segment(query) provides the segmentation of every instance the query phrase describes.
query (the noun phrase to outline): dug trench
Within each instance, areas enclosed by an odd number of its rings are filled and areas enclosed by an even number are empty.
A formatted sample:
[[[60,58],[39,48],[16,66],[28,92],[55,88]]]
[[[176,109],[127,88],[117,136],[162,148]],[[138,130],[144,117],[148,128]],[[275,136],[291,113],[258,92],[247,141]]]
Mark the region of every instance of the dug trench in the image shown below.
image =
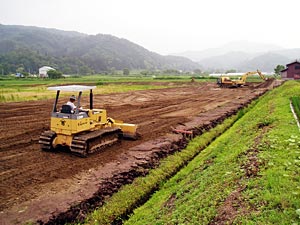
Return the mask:
[[[62,224],[67,222],[82,221],[88,212],[101,205],[124,184],[131,183],[135,177],[146,175],[151,168],[155,168],[159,163],[160,159],[185,147],[188,140],[181,134],[172,133],[172,127],[179,130],[192,131],[193,135],[198,135],[222,122],[226,118],[232,115],[268,90],[271,86],[260,88],[250,86],[239,89],[217,89],[213,83],[202,83],[194,85],[164,89],[95,96],[95,104],[107,109],[111,117],[138,124],[142,139],[137,141],[124,141],[101,152],[93,154],[84,159],[73,156],[66,152],[58,152],[52,153],[39,151],[38,138],[40,133],[49,127],[49,115],[52,105],[52,101],[44,101],[20,103],[1,104],[2,121],[0,142],[1,174],[1,184],[0,189],[2,198],[1,207],[1,224],[19,224],[28,221],[37,222],[41,224]]]

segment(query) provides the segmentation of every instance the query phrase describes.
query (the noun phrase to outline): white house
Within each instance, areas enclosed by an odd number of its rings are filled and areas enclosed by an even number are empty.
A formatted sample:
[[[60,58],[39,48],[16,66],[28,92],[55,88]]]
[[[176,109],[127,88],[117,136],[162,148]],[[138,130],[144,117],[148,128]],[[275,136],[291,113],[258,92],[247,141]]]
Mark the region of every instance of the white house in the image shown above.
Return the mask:
[[[44,66],[40,68],[39,69],[39,77],[42,78],[47,78],[48,76],[47,72],[50,70],[56,70],[53,68],[48,66]]]

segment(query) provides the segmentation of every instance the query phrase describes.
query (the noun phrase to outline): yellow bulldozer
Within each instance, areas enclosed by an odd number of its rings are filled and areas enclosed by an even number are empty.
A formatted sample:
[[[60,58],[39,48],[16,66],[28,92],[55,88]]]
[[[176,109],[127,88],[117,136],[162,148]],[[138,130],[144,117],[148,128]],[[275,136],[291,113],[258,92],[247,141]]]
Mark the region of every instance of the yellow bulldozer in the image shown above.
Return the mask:
[[[265,81],[268,79],[258,70],[256,71],[251,71],[244,74],[236,80],[232,79],[229,78],[231,77],[221,76],[217,81],[217,85],[220,87],[234,88],[244,86],[246,84],[246,80],[248,76],[258,74],[262,80],[263,79]]]
[[[51,116],[50,130],[45,131],[40,135],[39,142],[42,150],[48,151],[52,151],[61,146],[65,146],[69,148],[71,152],[83,157],[87,156],[87,154],[100,150],[117,142],[122,138],[127,138],[136,140],[139,136],[137,132],[137,125],[125,123],[108,117],[105,109],[93,109],[93,90],[97,86],[71,85],[50,87],[47,89],[56,91],[56,96]],[[67,104],[63,104],[60,110],[57,109],[59,96],[61,91],[73,92],[79,92],[74,110],[73,111],[71,106]],[[83,109],[81,106],[81,99],[83,91],[89,91],[90,100],[88,109]]]

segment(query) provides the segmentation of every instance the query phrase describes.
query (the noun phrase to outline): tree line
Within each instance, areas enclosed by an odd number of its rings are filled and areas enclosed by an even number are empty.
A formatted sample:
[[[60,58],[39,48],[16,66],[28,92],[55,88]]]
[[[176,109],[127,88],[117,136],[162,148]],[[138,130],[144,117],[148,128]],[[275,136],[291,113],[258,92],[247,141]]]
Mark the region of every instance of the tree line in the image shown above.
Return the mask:
[[[4,74],[14,73],[20,71],[31,73],[37,73],[39,68],[43,66],[49,66],[59,70],[66,74],[86,74],[101,73],[114,70],[122,70],[125,68],[143,70],[154,70],[158,69],[163,70],[169,69],[184,70],[190,70],[197,69],[200,65],[190,60],[182,57],[168,56],[164,56],[151,52],[144,48],[125,39],[118,38],[111,35],[97,34],[99,35],[88,35],[72,32],[62,31],[51,29],[33,27],[0,25],[0,71]]]

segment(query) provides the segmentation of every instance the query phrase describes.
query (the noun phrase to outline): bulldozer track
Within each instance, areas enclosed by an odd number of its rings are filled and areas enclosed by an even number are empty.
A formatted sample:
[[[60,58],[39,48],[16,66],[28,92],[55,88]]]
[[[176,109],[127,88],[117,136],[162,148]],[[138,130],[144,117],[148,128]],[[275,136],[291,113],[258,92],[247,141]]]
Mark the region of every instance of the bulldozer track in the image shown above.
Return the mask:
[[[53,150],[52,142],[56,136],[56,133],[50,130],[46,131],[45,131],[40,135],[39,142],[40,146],[41,144],[41,149],[45,151],[49,151]]]
[[[72,141],[70,150],[77,155],[84,157],[86,157],[86,155],[94,152],[99,151],[104,148],[114,144],[114,143],[118,142],[120,134],[121,134],[121,129],[119,128],[115,128],[109,127],[100,130],[74,136]]]

